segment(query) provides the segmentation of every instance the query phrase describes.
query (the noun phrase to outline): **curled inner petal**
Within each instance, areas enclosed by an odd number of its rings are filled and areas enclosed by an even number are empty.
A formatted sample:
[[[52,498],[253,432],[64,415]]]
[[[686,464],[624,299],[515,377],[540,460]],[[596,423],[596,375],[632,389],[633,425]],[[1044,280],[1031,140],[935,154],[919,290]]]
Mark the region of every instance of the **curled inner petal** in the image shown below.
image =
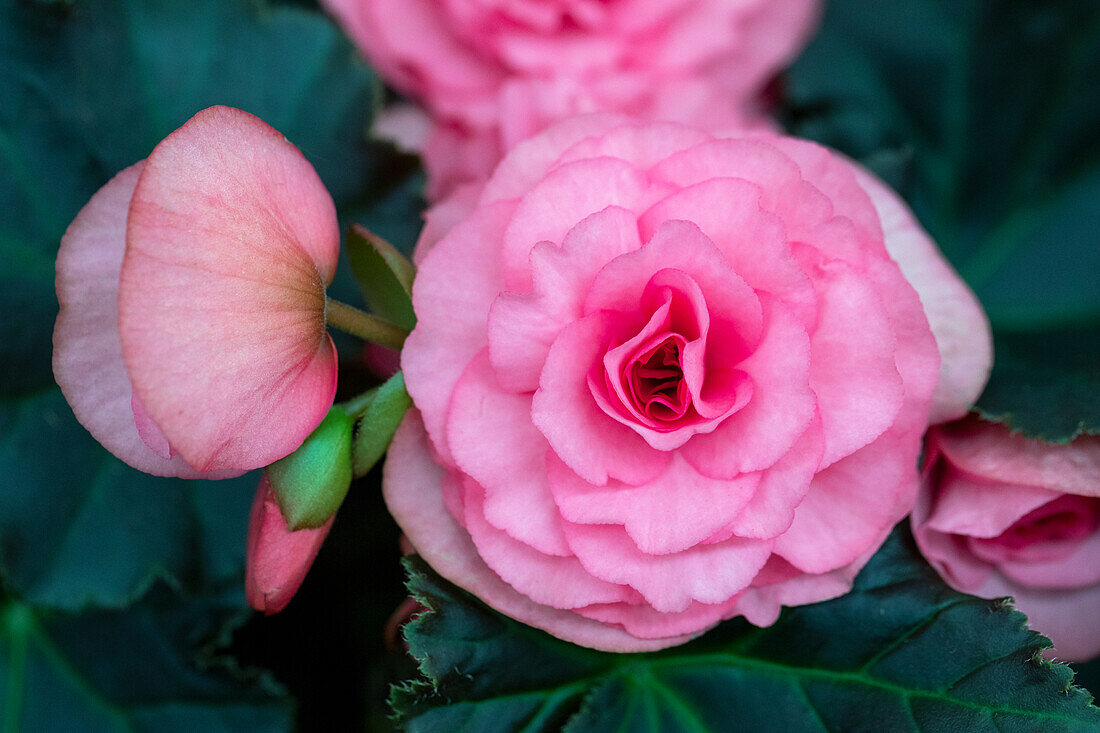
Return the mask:
[[[654,422],[673,422],[683,417],[691,405],[680,359],[685,340],[680,334],[671,334],[650,341],[657,341],[633,357],[626,378],[630,396],[637,410]]]

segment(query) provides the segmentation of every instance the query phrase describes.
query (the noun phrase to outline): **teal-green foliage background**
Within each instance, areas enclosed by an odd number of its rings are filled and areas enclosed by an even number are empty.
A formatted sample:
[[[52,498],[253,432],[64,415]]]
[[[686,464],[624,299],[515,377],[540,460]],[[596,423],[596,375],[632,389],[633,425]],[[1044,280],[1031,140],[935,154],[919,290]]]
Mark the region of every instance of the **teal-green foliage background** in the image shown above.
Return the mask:
[[[60,236],[80,207],[116,171],[144,157],[160,139],[206,105],[231,104],[257,114],[299,146],[330,188],[344,222],[362,223],[408,251],[419,228],[421,175],[415,161],[367,139],[365,130],[385,91],[349,43],[311,1],[229,0],[0,0],[0,733],[44,731],[389,729],[388,683],[417,675],[410,657],[383,644],[384,621],[406,596],[395,528],[380,501],[377,470],[354,484],[329,538],[296,600],[276,618],[250,614],[241,587],[247,514],[257,476],[216,483],[156,479],[131,470],[104,452],[76,422],[52,380],[53,261]],[[795,133],[828,143],[867,164],[900,190],[987,307],[997,336],[998,365],[979,409],[1029,434],[1061,440],[1100,427],[1100,93],[1100,5],[1076,0],[895,0],[832,0],[819,35],[779,85],[779,116]],[[510,671],[563,652],[537,634],[493,615],[428,574],[417,575],[420,592],[450,599],[451,616],[417,625],[414,652],[450,659],[457,643],[439,631],[461,619],[458,637],[485,624],[535,638],[531,660],[509,659],[507,646],[478,644],[435,675],[460,708],[414,684],[395,697],[407,718],[462,715],[465,696],[497,697],[509,684],[529,684],[516,694],[542,694],[550,682],[508,679]],[[985,649],[1005,643],[1019,655],[997,684],[1050,692],[1065,676],[1024,659],[1037,643],[1002,618],[1005,628],[983,627]],[[622,721],[647,719],[625,709],[631,684],[657,684],[637,670],[577,697]],[[826,671],[851,650],[835,630],[859,615],[831,621],[803,640]],[[687,729],[718,729],[706,709],[723,690],[682,684],[704,709],[694,728],[658,704],[648,719]],[[740,626],[729,625],[682,653],[684,675],[718,644],[745,644]],[[354,341],[343,339],[340,389],[348,395],[372,383],[358,366]],[[578,669],[622,668],[604,655],[568,652],[562,679],[576,681]],[[839,712],[875,708],[866,692],[840,691],[823,698]],[[902,532],[883,567],[921,573]],[[746,721],[784,698],[778,693],[740,699]],[[359,298],[345,261],[334,286],[336,296],[354,303]],[[1019,697],[1034,711],[1066,703],[1038,693]],[[1080,682],[1100,691],[1100,667],[1084,665]],[[886,601],[918,613],[917,600],[883,592]],[[476,689],[457,681],[480,659]],[[1091,715],[1078,695],[1065,719]],[[788,629],[815,612],[784,616]],[[975,639],[951,640],[976,655]]]

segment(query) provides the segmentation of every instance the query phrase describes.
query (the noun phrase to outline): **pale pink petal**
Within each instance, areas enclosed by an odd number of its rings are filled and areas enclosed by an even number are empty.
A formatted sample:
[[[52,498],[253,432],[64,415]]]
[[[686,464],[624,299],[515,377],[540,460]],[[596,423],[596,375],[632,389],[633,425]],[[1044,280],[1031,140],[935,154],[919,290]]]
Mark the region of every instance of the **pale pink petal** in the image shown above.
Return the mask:
[[[564,152],[583,139],[604,134],[610,130],[631,122],[629,118],[614,114],[594,114],[569,118],[514,146],[499,164],[482,191],[481,204],[521,197],[541,180]]]
[[[605,651],[620,652],[650,651],[684,643],[691,635],[684,634],[656,639],[639,639],[621,629],[582,617],[571,611],[553,609],[533,601],[507,584],[482,561],[469,535],[457,522],[443,504],[441,485],[445,469],[432,459],[426,433],[418,411],[410,410],[399,428],[389,449],[384,467],[383,493],[388,508],[417,551],[433,569],[445,578],[472,593],[500,612],[571,642]]]
[[[740,474],[767,469],[788,452],[814,419],[815,397],[809,386],[809,341],[804,328],[790,312],[779,304],[763,298],[764,336],[755,352],[737,365],[752,379],[752,397],[748,404],[728,418],[709,435],[696,435],[682,449],[683,455],[700,473],[713,478],[733,478]]]
[[[1100,532],[1094,531],[1086,538],[1076,543],[1076,547],[1064,556],[1045,562],[1036,561],[1008,560],[998,563],[997,570],[1012,581],[1036,589],[1052,589],[1071,590],[1100,583]]]
[[[926,450],[925,467],[921,476],[921,487],[910,519],[910,523],[916,543],[921,553],[951,587],[966,592],[972,592],[986,582],[993,570],[990,564],[974,556],[967,547],[966,537],[939,531],[931,527],[929,521],[937,501],[937,491],[933,488],[936,477],[936,455],[930,445]]]
[[[718,604],[706,604],[694,601],[685,610],[677,612],[665,612],[659,611],[646,604],[631,604],[623,603],[596,605],[574,609],[577,614],[611,625],[619,626],[632,635],[642,639],[660,639],[679,634],[697,636],[731,615],[731,609],[736,608],[737,597]]]
[[[890,432],[874,442],[817,473],[788,530],[775,540],[775,552],[800,569],[810,573],[825,573],[848,564],[865,551],[882,532],[892,526],[905,512],[896,511],[894,498],[916,488],[915,456],[913,465],[908,464],[899,438]]]
[[[930,422],[938,423],[963,417],[985,387],[992,365],[992,337],[988,320],[976,297],[947,261],[901,199],[883,183],[866,171],[857,167],[857,179],[870,196],[882,223],[887,251],[900,268],[906,279],[917,290],[941,355],[940,375],[933,397]]]
[[[670,459],[670,454],[653,450],[639,434],[607,415],[594,400],[588,384],[588,372],[606,351],[606,334],[610,327],[608,314],[596,313],[572,324],[561,331],[549,352],[540,383],[532,404],[532,421],[549,442],[559,458],[589,483],[603,485],[613,478],[635,486],[650,481],[662,472]]]
[[[669,157],[649,171],[652,177],[683,189],[712,180],[737,178],[752,182],[760,188],[759,206],[765,211],[777,215],[782,222],[788,240],[810,242],[818,228],[833,217],[833,203],[820,191],[805,181],[798,166],[776,146],[776,142],[785,139],[771,134],[754,134],[740,139],[723,139],[700,144]]]
[[[870,443],[892,425],[902,404],[904,387],[894,359],[897,340],[882,303],[865,276],[837,261],[820,264],[815,283],[819,291],[820,306],[818,327],[811,337],[810,384],[816,395],[826,441],[822,465],[826,466]]]
[[[778,618],[783,606],[793,606],[817,603],[839,597],[850,591],[855,577],[884,542],[889,533],[888,528],[857,558],[843,567],[822,573],[810,573],[796,572],[790,577],[771,584],[750,586],[738,599],[736,611],[754,625],[764,627],[772,625]],[[782,559],[773,554],[772,559]]]
[[[479,505],[475,511],[467,503],[466,516],[472,511],[483,513],[489,524],[544,555],[566,556],[571,554],[562,531],[559,516],[548,484],[545,461],[548,444],[531,422],[531,395],[503,391],[497,383],[484,349],[469,365],[455,386],[449,409],[446,430],[453,457],[458,467],[484,488],[484,509]]]
[[[125,228],[130,201],[144,163],[138,163],[120,172],[91,198],[67,229],[60,246],[56,269],[56,287],[60,309],[54,331],[53,369],[56,380],[80,423],[110,452],[133,467],[153,475],[192,478],[221,478],[241,474],[243,470],[206,473],[196,470],[178,455],[171,456],[166,444],[153,451],[141,436],[135,418],[130,380],[124,366],[118,326],[118,283],[125,247]],[[147,435],[161,432],[145,414]]]
[[[131,407],[135,424],[141,439],[147,447],[163,459],[169,459],[175,454],[167,439],[148,413],[138,396],[134,394],[131,399]]]
[[[686,610],[693,601],[715,604],[724,602],[747,587],[771,554],[772,541],[734,538],[720,543],[696,545],[681,552],[657,555],[647,554],[638,549],[623,527],[616,525],[590,525],[565,522],[564,529],[569,544],[585,569],[594,576],[612,583],[628,585],[638,591],[652,607],[661,612],[678,612]]]
[[[753,495],[760,481],[760,474],[748,474],[733,480],[716,480],[700,475],[678,456],[674,456],[665,472],[651,481],[636,487],[613,481],[604,486],[595,486],[584,481],[552,455],[547,461],[549,483],[562,518],[575,523],[622,525],[636,546],[645,554],[656,555],[680,552],[702,542],[731,522]]]
[[[312,167],[283,136],[250,114],[222,106],[202,111],[160,143],[146,161],[131,202],[119,289],[120,339],[130,381],[150,416],[184,460],[200,469],[251,469],[269,464],[295,450],[327,413],[336,390],[336,353],[325,327],[325,285],[332,279],[340,241],[334,205]]]
[[[279,612],[287,605],[302,583],[335,519],[335,515],[319,528],[289,531],[266,476],[261,479],[251,511],[248,539],[245,586],[249,604],[255,609],[270,615]]]
[[[423,216],[425,223],[414,247],[412,258],[415,265],[419,268],[430,250],[454,228],[474,212],[480,192],[481,185],[468,184],[456,187],[447,197],[427,209]]]
[[[636,212],[646,209],[657,194],[650,186],[644,174],[626,162],[612,158],[599,158],[570,163],[553,169],[521,199],[505,232],[501,256],[507,289],[525,293],[531,289],[530,251],[538,243],[544,241],[560,244],[569,230],[583,219],[610,206],[616,206]]]
[[[1005,426],[980,420],[975,417],[934,429],[929,436],[952,464],[969,473],[1004,482],[1036,486],[1051,490],[1088,496],[1100,496],[1100,437],[1083,436],[1067,444],[1054,444],[1028,439],[1012,433]]]
[[[745,180],[728,178],[715,178],[682,189],[661,200],[643,214],[639,221],[643,238],[648,238],[666,220],[684,220],[694,223],[720,250],[734,272],[755,290],[769,292],[795,312],[806,328],[812,328],[816,319],[816,298],[810,281],[791,253],[781,220],[761,208],[762,188]]]
[[[705,311],[709,319],[721,321],[750,348],[759,342],[762,325],[761,305],[754,292],[736,272],[713,242],[691,221],[667,221],[660,224],[649,240],[638,250],[617,257],[600,270],[593,282],[585,303],[585,313],[603,310],[635,311],[644,290],[654,275],[665,269],[678,270],[690,276],[705,296]]]
[[[487,344],[485,325],[490,307],[503,287],[499,267],[489,265],[497,262],[501,236],[513,207],[509,204],[499,204],[482,208],[441,240],[421,262],[413,287],[413,305],[419,321],[402,348],[401,364],[409,393],[421,413],[434,446],[444,461],[452,463],[444,429],[448,405],[455,385],[466,366]]]
[[[420,107],[407,103],[394,103],[376,112],[370,128],[372,136],[392,143],[398,150],[411,154],[417,154],[423,151],[433,126],[431,119]]]
[[[796,509],[810,489],[824,449],[824,441],[819,420],[814,421],[787,453],[776,463],[762,472],[759,484],[751,499],[725,529],[735,536],[750,538],[776,538],[789,528],[794,518]]]
[[[948,465],[937,479],[938,488],[931,513],[926,520],[930,529],[941,532],[984,538],[996,537],[1029,512],[1059,497],[1059,492],[1028,485],[1003,483],[968,474]]]
[[[451,33],[431,0],[378,0],[367,3],[355,0],[324,0],[325,5],[342,23],[359,47],[391,82],[403,90],[417,94],[429,101],[435,99],[446,101],[454,94],[466,94],[469,107],[471,92],[491,88],[500,79],[501,71],[481,58]]]
[[[768,143],[778,149],[797,164],[804,179],[827,196],[832,206],[833,214],[851,220],[860,231],[864,254],[873,255],[883,251],[882,240],[882,229],[878,214],[867,191],[860,185],[856,166],[839,154],[818,144],[806,140],[781,136],[776,136],[768,139]]]
[[[598,271],[607,262],[620,255],[641,247],[635,216],[627,210],[617,207],[608,207],[585,218],[567,233],[560,248],[546,241],[538,244],[531,250],[531,264],[534,292],[529,294],[504,293],[494,302],[489,316],[488,333],[491,360],[502,385],[517,391],[532,391],[537,388],[539,376],[550,347],[561,328],[581,316],[584,300]]]
[[[556,609],[569,609],[597,603],[615,603],[635,599],[637,595],[624,586],[608,583],[589,574],[574,556],[553,556],[544,554],[489,524],[483,516],[482,489],[468,478],[465,485],[466,526],[482,560],[507,583],[524,595],[537,602]]]
[[[585,138],[565,151],[558,161],[559,165],[573,161],[601,157],[611,157],[627,161],[640,170],[648,169],[681,150],[707,141],[711,138],[707,133],[695,128],[673,123],[656,123],[644,125],[636,124],[619,127],[598,136]]]

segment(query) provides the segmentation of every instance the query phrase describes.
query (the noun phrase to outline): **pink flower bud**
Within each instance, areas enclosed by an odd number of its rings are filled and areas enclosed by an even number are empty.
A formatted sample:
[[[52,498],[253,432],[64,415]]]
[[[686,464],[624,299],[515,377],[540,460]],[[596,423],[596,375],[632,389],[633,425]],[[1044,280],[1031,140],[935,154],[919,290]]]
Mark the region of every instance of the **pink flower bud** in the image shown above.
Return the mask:
[[[291,531],[286,524],[266,476],[260,482],[250,516],[245,584],[248,601],[253,608],[269,615],[279,612],[287,605],[302,583],[333,523],[335,515],[319,528]]]

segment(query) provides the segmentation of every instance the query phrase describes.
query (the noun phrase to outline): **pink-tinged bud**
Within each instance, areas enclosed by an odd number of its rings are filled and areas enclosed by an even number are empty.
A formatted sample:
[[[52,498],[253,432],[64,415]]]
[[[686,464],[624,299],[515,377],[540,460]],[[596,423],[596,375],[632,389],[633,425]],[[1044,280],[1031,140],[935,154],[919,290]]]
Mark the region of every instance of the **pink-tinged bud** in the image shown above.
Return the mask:
[[[295,450],[325,416],[336,392],[336,352],[325,328],[326,288],[334,273],[340,243],[333,202],[310,164],[281,134],[250,114],[228,107],[212,107],[199,113],[159,144],[147,159],[122,171],[95,194],[66,231],[58,254],[56,283],[60,310],[54,333],[54,374],[79,421],[111,452],[137,469],[159,475],[218,478],[265,466]]]
[[[287,605],[302,583],[334,521],[335,515],[319,528],[291,531],[284,520],[266,476],[261,480],[251,511],[247,551],[246,578],[246,592],[249,604],[255,609],[269,615],[277,613]]]

